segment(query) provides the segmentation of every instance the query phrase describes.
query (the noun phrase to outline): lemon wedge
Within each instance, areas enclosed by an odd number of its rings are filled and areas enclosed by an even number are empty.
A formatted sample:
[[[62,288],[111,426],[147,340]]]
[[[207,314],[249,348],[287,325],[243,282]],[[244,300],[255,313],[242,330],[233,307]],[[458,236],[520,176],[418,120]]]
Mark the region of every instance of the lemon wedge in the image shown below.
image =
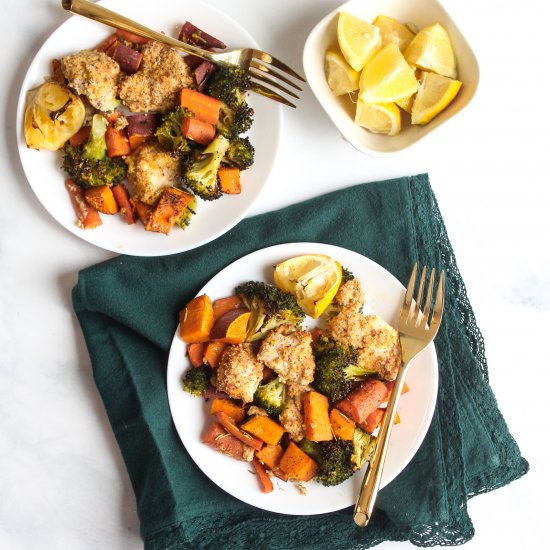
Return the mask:
[[[378,15],[372,24],[380,29],[382,41],[382,45],[384,46],[390,42],[395,42],[401,51],[405,50],[415,35],[408,27],[396,20],[390,17],[382,15]]]
[[[85,106],[81,99],[67,88],[55,82],[46,82],[28,95],[24,119],[24,131],[27,147],[35,149],[57,150],[82,127],[85,117]]]
[[[346,12],[341,12],[338,17],[337,30],[337,37],[340,48],[343,55],[351,67],[356,71],[361,71],[370,58],[380,49],[382,42],[379,28]]]
[[[437,115],[446,108],[457,95],[462,85],[462,82],[434,73],[422,72],[420,82],[420,87],[412,106],[411,117],[412,124],[422,125],[428,123]]]
[[[415,72],[407,62],[396,44],[391,42],[380,50],[366,66],[361,73],[359,98],[368,103],[391,103],[409,97],[417,91],[419,84],[415,76]]]
[[[275,285],[282,290],[294,294],[298,303],[307,315],[316,318],[320,316],[336,295],[342,279],[342,269],[340,264],[328,256],[319,254],[309,254],[292,258],[280,263],[275,267],[274,276]]]
[[[434,72],[455,79],[457,76],[456,59],[449,35],[443,26],[438,23],[421,30],[413,39],[407,48],[404,53],[407,62],[422,69]]]
[[[410,96],[409,97],[398,100],[395,103],[396,105],[406,112],[410,114],[411,112],[413,103],[416,96],[416,94],[414,94]]]
[[[338,96],[353,92],[359,88],[359,72],[356,71],[347,63],[342,54],[328,50],[325,56],[325,71],[328,84],[332,92]]]
[[[357,103],[355,121],[356,124],[366,128],[374,133],[385,134],[393,136],[398,134],[401,129],[401,115],[399,109],[394,103],[376,104],[368,104],[359,99]]]

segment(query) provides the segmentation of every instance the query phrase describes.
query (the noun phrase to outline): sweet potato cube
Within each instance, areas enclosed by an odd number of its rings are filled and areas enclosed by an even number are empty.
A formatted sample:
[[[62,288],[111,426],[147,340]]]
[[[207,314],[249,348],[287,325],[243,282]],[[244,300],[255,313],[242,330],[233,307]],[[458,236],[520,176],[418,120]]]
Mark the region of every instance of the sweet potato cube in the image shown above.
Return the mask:
[[[213,303],[214,314],[214,318],[217,319],[222,315],[228,311],[235,309],[243,308],[243,304],[240,296],[234,296],[224,297],[217,300]]]
[[[248,321],[251,314],[246,308],[229,310],[217,319],[216,318],[211,334],[211,339],[216,341],[223,342],[230,344],[236,344],[243,343],[246,338]]]
[[[210,332],[214,322],[212,304],[210,298],[205,294],[192,299],[180,313],[180,336],[187,344],[205,342],[209,340]]]
[[[193,196],[177,188],[169,187],[162,192],[157,204],[151,213],[145,227],[149,231],[153,231],[168,234],[175,223],[183,214],[189,202],[192,200]]]
[[[335,437],[345,440],[352,441],[354,437],[354,433],[356,425],[354,421],[348,418],[336,408],[333,408],[330,412],[329,416],[333,433]]]
[[[269,445],[277,445],[284,433],[282,426],[268,417],[259,415],[257,415],[252,417],[243,424],[242,423],[241,428]]]
[[[228,345],[227,343],[218,341],[210,341],[206,346],[204,354],[204,361],[213,368],[216,368],[223,353]]]
[[[238,168],[232,167],[223,167],[219,169],[218,174],[219,183],[221,191],[226,194],[241,194],[240,171]]]
[[[210,411],[212,415],[216,415],[220,412],[225,412],[234,422],[239,423],[245,418],[246,414],[244,410],[244,406],[239,404],[234,401],[230,399],[214,398],[212,402]]]
[[[284,451],[281,445],[265,445],[261,450],[255,452],[255,456],[264,464],[270,469],[272,470],[277,467],[284,452]]]
[[[91,187],[85,190],[84,195],[86,202],[100,212],[100,213],[112,215],[118,213],[118,206],[111,188],[107,185],[101,185],[103,186]]]
[[[329,403],[328,398],[324,395],[314,391],[303,393],[302,397],[304,421],[306,434],[306,438],[312,441],[328,441],[333,439],[333,435],[329,415]]]
[[[302,481],[309,481],[317,474],[318,468],[318,464],[304,452],[293,442],[291,442],[280,460],[278,468],[284,472],[288,477],[290,479]]]

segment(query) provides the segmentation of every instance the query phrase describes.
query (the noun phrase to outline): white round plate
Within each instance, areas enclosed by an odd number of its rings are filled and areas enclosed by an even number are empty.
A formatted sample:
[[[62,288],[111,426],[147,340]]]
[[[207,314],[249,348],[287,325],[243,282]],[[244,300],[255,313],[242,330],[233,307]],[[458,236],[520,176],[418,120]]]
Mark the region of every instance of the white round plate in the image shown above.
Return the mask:
[[[333,487],[325,487],[314,481],[308,482],[306,496],[302,495],[292,483],[273,478],[275,490],[267,495],[261,492],[257,478],[250,473],[251,465],[230,458],[201,443],[201,436],[212,421],[208,403],[183,391],[180,380],[189,365],[186,355],[186,346],[176,332],[170,350],[167,372],[167,384],[169,403],[174,423],[184,446],[200,469],[218,486],[240,500],[268,511],[297,515],[308,515],[326,513],[354,505],[363,476],[361,471],[340,485]],[[216,275],[198,294],[206,293],[212,300],[234,294],[235,286],[250,279],[273,283],[273,266],[279,262],[301,254],[318,253],[329,255],[353,272],[362,282],[366,296],[365,314],[377,314],[395,327],[405,291],[398,280],[382,267],[365,257],[343,248],[315,243],[290,243],[263,249],[239,259]],[[433,343],[415,360],[406,379],[411,391],[403,395],[398,408],[401,423],[394,426],[382,480],[382,487],[392,481],[414,456],[425,436],[432,418],[437,397],[438,373],[436,352]]]
[[[212,202],[199,201],[198,212],[187,229],[183,231],[176,227],[167,235],[145,231],[141,223],[128,226],[119,215],[112,216],[102,215],[103,225],[92,230],[82,230],[75,223],[76,217],[64,183],[65,175],[61,168],[61,153],[32,150],[26,147],[23,130],[23,116],[27,91],[42,83],[50,71],[51,60],[87,48],[92,48],[113,32],[111,28],[79,16],[74,15],[58,28],[47,40],[35,57],[24,80],[18,103],[17,126],[18,146],[23,167],[31,187],[47,211],[63,226],[77,236],[99,247],[119,253],[141,256],[161,256],[192,249],[215,239],[229,230],[244,217],[266,184],[277,153],[282,123],[282,110],[280,105],[257,94],[249,94],[249,104],[255,110],[254,123],[249,136],[256,149],[255,165],[242,174],[242,194],[228,195]],[[229,49],[246,46],[259,47],[255,40],[235,21],[217,9],[194,0],[188,0],[183,4],[167,0],[134,0],[130,2],[122,0],[109,0],[101,4],[155,30],[162,31],[171,36],[177,36],[177,29],[187,20],[224,41]]]

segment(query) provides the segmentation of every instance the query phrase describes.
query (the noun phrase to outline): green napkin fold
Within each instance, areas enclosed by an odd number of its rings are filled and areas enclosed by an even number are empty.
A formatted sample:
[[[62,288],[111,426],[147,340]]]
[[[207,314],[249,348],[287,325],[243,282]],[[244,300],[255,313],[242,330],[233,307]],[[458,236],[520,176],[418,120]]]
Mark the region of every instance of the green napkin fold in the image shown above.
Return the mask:
[[[501,415],[489,384],[482,336],[477,326],[427,174],[348,188],[272,212],[246,219],[217,241],[186,253],[160,258],[141,258],[122,256],[82,271],[72,299],[90,354],[94,375],[133,485],[146,549],[222,549],[261,548],[267,550],[367,548],[385,540],[409,540],[419,546],[461,544],[475,534],[466,506],[469,497],[503,486],[529,470]],[[243,255],[271,245],[302,241],[320,242],[349,248],[378,262],[405,284],[414,261],[446,270],[448,281],[444,322],[436,340],[439,361],[440,385],[435,415],[422,446],[406,469],[378,495],[378,509],[368,529],[356,528],[349,509],[321,516],[289,516],[266,512],[243,503],[218,488],[198,469],[183,447],[171,420],[166,391],[166,368],[168,353],[180,310],[214,274]]]

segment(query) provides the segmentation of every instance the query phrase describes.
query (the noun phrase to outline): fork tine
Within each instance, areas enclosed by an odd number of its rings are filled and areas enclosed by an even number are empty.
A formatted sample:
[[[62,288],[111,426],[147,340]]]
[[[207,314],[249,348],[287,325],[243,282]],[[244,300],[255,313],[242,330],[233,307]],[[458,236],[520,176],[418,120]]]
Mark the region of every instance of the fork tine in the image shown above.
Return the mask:
[[[421,306],[423,295],[425,282],[426,270],[426,266],[424,266],[421,273],[419,284],[419,288],[417,294],[416,300],[413,300],[410,309],[410,314],[412,317],[412,321],[417,327],[421,310]]]
[[[253,49],[253,56],[259,59],[263,62],[272,65],[278,69],[306,83],[306,80],[296,72],[287,65],[276,58],[267,53],[260,50]]]
[[[300,91],[303,91],[302,88],[286,77],[282,74],[253,59],[250,64],[250,67],[264,72],[270,74],[280,80]]]
[[[419,264],[415,263],[409,279],[409,283],[408,284],[404,302],[405,305],[411,305],[411,302],[416,282],[417,268]]]
[[[430,325],[430,329],[435,331],[436,334],[441,322],[444,306],[445,273],[443,270],[440,275],[436,295],[432,318]]]
[[[429,283],[425,301],[424,306],[422,310],[422,316],[419,315],[418,327],[426,327],[428,322],[430,312],[432,303],[432,297],[435,278],[435,270],[436,269],[432,268],[430,275]]]
[[[251,81],[250,90],[265,96],[293,108],[296,108],[296,105],[295,105],[281,95],[258,83]]]
[[[250,76],[259,80],[282,91],[291,96],[299,100],[299,96],[293,92],[289,90],[279,83],[273,80],[266,76],[262,73],[249,69]]]

